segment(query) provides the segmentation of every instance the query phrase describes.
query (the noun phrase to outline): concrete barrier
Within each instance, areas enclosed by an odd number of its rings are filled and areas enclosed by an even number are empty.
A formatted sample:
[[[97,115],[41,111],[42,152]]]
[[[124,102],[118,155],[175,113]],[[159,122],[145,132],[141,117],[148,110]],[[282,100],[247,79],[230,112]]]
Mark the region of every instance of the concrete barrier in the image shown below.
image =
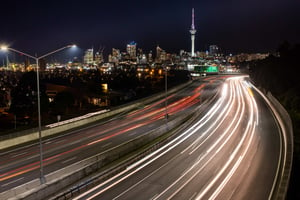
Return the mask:
[[[49,137],[71,129],[77,128],[100,120],[105,118],[114,116],[123,112],[126,112],[154,101],[165,97],[165,93],[161,91],[161,93],[153,95],[149,97],[142,99],[136,101],[122,106],[117,107],[109,112],[106,112],[102,114],[94,116],[84,119],[76,121],[56,127],[50,128],[42,127],[42,137]],[[20,133],[14,134],[8,138],[2,137],[0,143],[0,151],[25,143],[36,141],[40,138],[38,138],[39,135],[37,131],[29,132],[24,130],[24,134]],[[168,95],[176,92],[187,86],[193,82],[191,81],[172,88],[169,90]]]

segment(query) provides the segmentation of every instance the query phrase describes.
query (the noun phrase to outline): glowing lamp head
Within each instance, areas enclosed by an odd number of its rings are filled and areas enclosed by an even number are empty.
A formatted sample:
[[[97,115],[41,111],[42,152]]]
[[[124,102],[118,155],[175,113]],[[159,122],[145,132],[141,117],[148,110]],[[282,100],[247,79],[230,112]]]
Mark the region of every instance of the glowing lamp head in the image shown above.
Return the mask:
[[[78,46],[74,44],[70,45],[67,46],[71,48],[76,48]]]
[[[7,51],[8,49],[8,47],[3,45],[3,46],[0,47],[0,50],[3,51]]]

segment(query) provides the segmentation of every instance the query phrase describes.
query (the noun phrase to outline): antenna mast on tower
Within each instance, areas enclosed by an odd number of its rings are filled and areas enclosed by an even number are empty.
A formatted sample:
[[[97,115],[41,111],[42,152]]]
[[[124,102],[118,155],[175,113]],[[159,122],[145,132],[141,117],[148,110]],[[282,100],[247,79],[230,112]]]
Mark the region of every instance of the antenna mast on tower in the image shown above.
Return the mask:
[[[195,56],[194,49],[195,37],[196,31],[194,21],[194,8],[192,8],[192,23],[190,31],[191,35],[191,56],[193,57]]]

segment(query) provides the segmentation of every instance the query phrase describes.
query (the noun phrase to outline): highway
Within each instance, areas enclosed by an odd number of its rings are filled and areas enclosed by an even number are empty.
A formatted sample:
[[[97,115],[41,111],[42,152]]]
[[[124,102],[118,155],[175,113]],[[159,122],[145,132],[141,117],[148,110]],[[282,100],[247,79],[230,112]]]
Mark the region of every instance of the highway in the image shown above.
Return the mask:
[[[271,111],[264,100],[253,88],[244,76],[228,77],[224,83],[219,85],[221,96],[210,108],[207,112],[195,119],[191,125],[178,133],[176,137],[160,148],[131,165],[121,172],[81,194],[73,199],[175,199],[271,199],[278,170],[281,148],[279,128]]]
[[[172,94],[167,97],[167,109],[165,106],[165,99],[159,100],[150,104],[127,113],[123,113],[106,120],[100,122],[89,127],[80,129],[54,138],[48,139],[43,141],[43,158],[44,174],[46,175],[57,170],[65,167],[101,152],[110,150],[116,146],[150,131],[156,127],[165,126],[165,115],[167,111],[170,121],[185,112],[192,113],[201,103],[202,94],[206,86],[214,87],[223,83],[225,77],[213,77],[202,80],[195,81],[182,91]],[[0,193],[23,184],[32,180],[39,178],[40,174],[39,170],[40,165],[39,158],[39,146],[37,142],[36,144],[22,147],[7,151],[0,154]],[[213,91],[206,91],[206,94],[211,92],[213,95]]]

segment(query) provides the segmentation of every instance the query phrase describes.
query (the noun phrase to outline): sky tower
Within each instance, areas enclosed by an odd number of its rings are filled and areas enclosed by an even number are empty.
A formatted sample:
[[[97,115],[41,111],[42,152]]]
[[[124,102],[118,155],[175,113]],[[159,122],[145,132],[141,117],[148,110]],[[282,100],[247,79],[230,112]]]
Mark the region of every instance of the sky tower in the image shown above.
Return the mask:
[[[195,37],[196,31],[194,21],[194,8],[192,8],[192,23],[190,31],[191,35],[191,56],[194,57],[195,55],[194,49]]]

